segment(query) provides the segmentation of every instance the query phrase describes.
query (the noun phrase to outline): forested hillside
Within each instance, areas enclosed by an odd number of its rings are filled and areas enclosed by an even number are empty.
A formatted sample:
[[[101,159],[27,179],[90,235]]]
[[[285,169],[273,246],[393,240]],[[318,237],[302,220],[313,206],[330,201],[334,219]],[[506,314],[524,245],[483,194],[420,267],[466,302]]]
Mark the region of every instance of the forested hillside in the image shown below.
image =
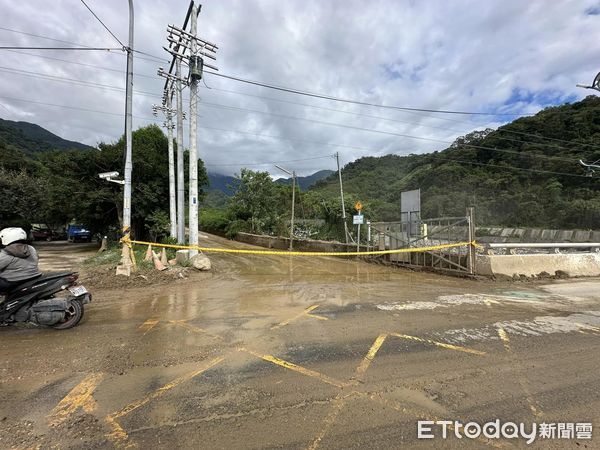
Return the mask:
[[[90,150],[93,148],[78,142],[66,140],[33,123],[0,119],[0,141],[20,149],[29,154],[39,152],[55,150]]]
[[[52,227],[62,226],[73,220],[83,224],[96,232],[105,233],[120,230],[120,217],[123,197],[122,186],[98,178],[100,172],[122,171],[125,140],[121,138],[117,142],[100,144],[98,149],[84,150],[52,150],[30,153],[20,146],[22,141],[7,142],[0,139],[0,226],[18,225],[27,228],[32,223],[45,223]],[[132,228],[137,236],[161,237],[165,235],[169,227],[168,166],[167,138],[158,126],[152,125],[133,131],[133,159]],[[198,177],[201,187],[208,182],[203,164],[199,159]],[[202,188],[199,193],[200,200],[204,194]]]
[[[579,164],[580,159],[590,162],[600,159],[600,98],[591,96],[580,102],[546,109],[531,117],[521,118],[495,131],[475,132],[457,140],[451,147],[439,152],[424,155],[369,157],[359,159],[345,166],[343,172],[345,191],[362,201],[365,206],[365,214],[376,220],[398,220],[400,215],[400,192],[420,187],[423,218],[462,215],[466,206],[475,206],[478,224],[489,225],[580,228],[600,228],[600,172],[590,178]],[[338,181],[334,175],[312,187],[311,193],[328,198],[338,195]]]

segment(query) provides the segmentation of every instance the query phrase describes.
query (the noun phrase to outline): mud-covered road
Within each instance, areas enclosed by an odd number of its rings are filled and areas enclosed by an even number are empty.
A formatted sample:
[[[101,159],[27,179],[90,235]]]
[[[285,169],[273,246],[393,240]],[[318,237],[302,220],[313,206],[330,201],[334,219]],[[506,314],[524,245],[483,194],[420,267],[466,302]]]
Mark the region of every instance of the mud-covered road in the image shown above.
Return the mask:
[[[222,449],[275,448],[293,449],[526,447],[525,439],[457,439],[451,430],[445,441],[436,427],[433,439],[417,440],[417,420],[524,422],[530,430],[532,423],[588,423],[600,427],[600,280],[554,281],[547,284],[499,283],[458,279],[426,273],[414,273],[349,259],[214,254],[212,275],[153,287],[95,291],[83,323],[69,331],[21,327],[0,327],[0,448],[183,448]],[[530,448],[600,448],[600,429],[594,428],[589,441],[584,426],[560,438],[556,424],[555,439],[538,437]],[[209,246],[243,246],[210,236]]]

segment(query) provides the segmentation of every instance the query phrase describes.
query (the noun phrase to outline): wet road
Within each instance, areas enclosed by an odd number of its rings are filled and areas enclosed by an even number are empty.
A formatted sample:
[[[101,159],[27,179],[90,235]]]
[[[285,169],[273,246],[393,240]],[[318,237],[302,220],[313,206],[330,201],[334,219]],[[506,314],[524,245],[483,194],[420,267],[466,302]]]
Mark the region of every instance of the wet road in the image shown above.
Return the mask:
[[[409,272],[353,260],[301,257],[211,255],[214,269],[211,276],[143,289],[97,291],[83,324],[69,331],[9,327],[0,329],[2,356],[0,363],[0,448],[310,448],[480,448],[485,445],[525,448],[525,440],[443,439],[438,429],[435,439],[417,440],[417,420],[504,421],[531,423],[579,422],[600,426],[600,280],[561,281],[546,285],[491,283]],[[596,428],[590,442],[583,431],[571,440],[538,438],[532,448],[599,448]],[[210,245],[248,247],[210,236]]]

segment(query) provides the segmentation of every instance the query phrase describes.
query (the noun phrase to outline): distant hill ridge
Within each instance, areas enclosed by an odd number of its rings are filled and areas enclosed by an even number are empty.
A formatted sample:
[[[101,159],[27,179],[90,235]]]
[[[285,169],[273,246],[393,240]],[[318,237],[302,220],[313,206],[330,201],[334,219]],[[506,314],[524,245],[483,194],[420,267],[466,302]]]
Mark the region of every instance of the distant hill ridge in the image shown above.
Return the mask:
[[[29,154],[54,150],[70,150],[74,149],[81,150],[92,150],[93,147],[74,141],[64,139],[36,124],[22,121],[15,121],[0,119],[0,139],[6,144],[20,149]]]

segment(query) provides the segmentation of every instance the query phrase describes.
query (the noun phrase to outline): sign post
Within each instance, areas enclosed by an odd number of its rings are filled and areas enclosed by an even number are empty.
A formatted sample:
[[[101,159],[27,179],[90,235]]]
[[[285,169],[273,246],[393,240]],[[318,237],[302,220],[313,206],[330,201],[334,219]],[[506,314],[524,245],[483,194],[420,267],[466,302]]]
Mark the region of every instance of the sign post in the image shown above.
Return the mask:
[[[360,201],[357,201],[354,206],[356,211],[358,212],[358,214],[353,216],[353,224],[357,224],[357,252],[360,252],[360,227],[364,220],[364,216],[362,213],[362,205]]]

